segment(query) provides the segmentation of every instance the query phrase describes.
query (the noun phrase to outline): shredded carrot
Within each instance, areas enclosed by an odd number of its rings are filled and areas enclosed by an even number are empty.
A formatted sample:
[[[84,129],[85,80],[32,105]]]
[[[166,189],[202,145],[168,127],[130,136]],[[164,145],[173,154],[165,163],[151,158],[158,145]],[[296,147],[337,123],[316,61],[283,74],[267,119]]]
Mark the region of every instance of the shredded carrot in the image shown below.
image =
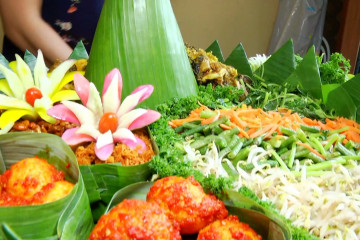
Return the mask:
[[[220,115],[220,112],[218,111],[216,111],[216,115],[212,117],[204,119],[202,119],[201,123],[202,125],[209,124],[219,119]]]
[[[278,130],[279,125],[278,124],[274,124],[273,126],[264,137],[264,139],[266,139],[270,137],[276,130],[277,128]]]
[[[249,136],[255,132],[256,130],[257,132],[257,128],[251,128],[247,130],[246,131],[246,132]]]
[[[190,118],[180,119],[174,119],[170,121],[169,120],[169,125],[174,128],[178,127],[179,126],[183,125],[183,123],[188,122],[196,121],[197,120],[201,120],[200,116],[199,118],[195,118],[191,117]]]
[[[239,128],[240,130],[239,136],[240,135],[248,139],[249,139],[249,136],[247,132],[245,131],[243,130],[245,129]]]
[[[212,110],[205,106],[200,104],[200,107],[192,111],[186,119],[174,119],[169,121],[169,125],[174,128],[182,125],[183,123],[197,120],[201,120],[203,124],[208,124],[215,121],[219,118],[226,117],[231,121],[230,126],[224,124],[220,126],[224,129],[230,129],[236,127],[240,128],[240,133],[237,135],[248,138],[254,138],[259,136],[265,134],[264,138],[266,139],[271,137],[276,132],[281,135],[282,134],[279,129],[280,126],[289,128],[295,130],[299,129],[301,124],[311,126],[316,126],[323,130],[332,130],[346,128],[340,133],[345,135],[347,140],[351,140],[360,143],[360,125],[355,121],[341,117],[333,119],[327,119],[323,122],[319,120],[302,117],[297,113],[293,113],[290,109],[284,108],[279,108],[278,111],[267,111],[257,108],[253,108],[244,104],[230,109],[226,109]],[[205,119],[200,117],[200,115],[203,110],[210,111],[216,113],[214,117]]]
[[[232,127],[225,124],[221,124],[219,125],[222,129],[227,130],[233,129],[232,128]]]
[[[234,113],[230,113],[230,120],[240,127],[241,128],[245,128],[247,124],[246,122],[242,120]]]
[[[270,125],[267,125],[264,127],[260,129],[259,129],[250,135],[250,138],[255,138],[269,131],[273,126],[273,124],[268,124]]]
[[[278,107],[277,111],[278,109],[278,112],[282,113],[280,112],[284,113],[288,111],[288,108],[282,107]]]
[[[176,128],[177,127],[172,121],[168,121],[168,123],[172,128]]]
[[[309,144],[301,142],[296,142],[296,144],[303,146],[315,154],[323,159],[326,159],[324,158],[326,157],[321,154],[316,150],[309,145]]]

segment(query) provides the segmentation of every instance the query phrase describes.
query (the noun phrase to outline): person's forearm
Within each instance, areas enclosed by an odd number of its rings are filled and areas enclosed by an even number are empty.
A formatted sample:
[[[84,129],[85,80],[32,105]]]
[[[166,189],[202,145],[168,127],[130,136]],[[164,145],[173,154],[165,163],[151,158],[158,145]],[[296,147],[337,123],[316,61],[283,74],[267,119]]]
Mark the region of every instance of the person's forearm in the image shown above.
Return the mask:
[[[41,16],[42,0],[0,0],[1,11],[1,15],[6,36],[18,46],[23,51],[27,49],[34,54],[36,54],[38,49],[41,49],[48,63],[53,63],[56,59],[64,60],[68,58],[72,51],[71,47],[65,43],[65,42],[51,26],[43,20]]]
[[[53,28],[45,22],[39,21],[38,23],[30,26],[24,33],[23,37],[27,40],[26,42],[30,43],[31,50],[28,50],[34,53],[40,48],[46,58],[47,61],[53,63],[57,60],[64,60],[68,58],[72,52],[72,48],[60,37],[58,33],[55,32]]]

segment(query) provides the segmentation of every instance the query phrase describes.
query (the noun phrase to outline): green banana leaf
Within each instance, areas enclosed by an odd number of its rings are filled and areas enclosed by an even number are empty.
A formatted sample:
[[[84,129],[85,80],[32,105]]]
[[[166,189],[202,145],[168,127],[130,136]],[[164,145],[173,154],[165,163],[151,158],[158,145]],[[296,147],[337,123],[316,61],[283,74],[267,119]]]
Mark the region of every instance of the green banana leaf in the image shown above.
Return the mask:
[[[69,59],[77,59],[75,60],[82,59],[88,59],[89,57],[89,56],[84,45],[82,41],[79,41],[75,47],[73,51],[69,57]]]
[[[253,77],[253,73],[250,66],[246,53],[241,43],[239,43],[237,47],[233,50],[227,59],[226,58],[225,64],[230,65],[237,69],[238,73],[241,74],[249,76],[251,78]]]
[[[324,102],[327,108],[331,110],[331,109],[335,111],[336,115],[343,116],[360,122],[360,74],[356,74],[353,78],[340,85],[335,85],[333,84],[329,86],[324,84],[323,87]],[[325,97],[324,93],[328,94]]]
[[[23,58],[25,62],[29,67],[32,73],[33,73],[33,69],[34,70],[37,58],[33,55],[30,51],[26,50],[24,56],[24,58]]]
[[[10,69],[9,65],[9,61],[6,59],[4,55],[0,53],[0,64],[1,64],[9,68]],[[0,79],[6,78],[5,77],[1,71],[0,75]]]
[[[104,214],[106,207],[115,193],[120,189],[128,185],[138,182],[149,180],[153,174],[153,171],[150,167],[150,161],[143,164],[131,166],[123,166],[118,163],[108,164],[80,165],[80,170],[83,177],[91,206],[94,220],[97,221],[102,214]],[[158,154],[159,151],[157,146],[150,131],[148,130],[155,154]]]
[[[328,94],[326,105],[329,109],[333,109],[334,110],[336,115],[338,116],[342,116],[347,118],[355,120],[356,118],[357,112],[357,108],[352,98],[347,91],[342,85],[335,89]]]
[[[360,74],[358,74],[354,76],[354,77],[342,84],[342,86],[348,93],[351,97],[355,105],[359,106],[360,104]]]
[[[281,85],[285,83],[287,79],[290,75],[295,69],[295,63],[293,43],[292,40],[288,40],[283,46],[270,56],[268,60],[263,64],[263,68],[259,68],[256,72],[256,74],[266,81],[267,81]]]
[[[286,81],[291,86],[296,87],[299,83],[302,90],[311,96],[316,99],[323,99],[322,94],[321,82],[320,75],[315,53],[315,48],[313,45],[308,51],[301,62],[294,71],[289,77]]]
[[[60,170],[64,172],[67,180],[76,183],[71,193],[65,197],[56,201],[40,205],[26,206],[0,207],[0,239],[30,239],[34,240],[57,239],[67,240],[68,239],[86,239],[90,233],[93,227],[93,220],[89,202],[82,177],[80,173],[75,155],[69,146],[59,137],[55,135],[43,133],[16,132],[0,135],[0,172],[2,173],[13,164],[25,158],[36,156],[46,159]]]
[[[189,61],[187,55],[185,47],[178,25],[169,0],[106,0],[103,7],[94,38],[90,55],[89,61],[85,75],[88,80],[94,82],[99,91],[102,90],[105,76],[114,68],[118,68],[122,74],[123,82],[123,90],[122,96],[127,96],[136,88],[140,85],[147,84],[152,84],[154,87],[154,91],[150,98],[144,104],[151,108],[168,100],[177,97],[177,98],[189,96],[197,94],[197,84]]]
[[[340,84],[325,84],[321,86],[322,88],[323,103],[325,104],[327,103],[327,99],[330,92],[334,90],[340,86]]]
[[[250,225],[257,233],[261,235],[263,240],[290,240],[291,238],[290,230],[286,226],[286,225],[277,220],[272,219],[268,216],[264,214],[259,211],[251,209],[251,205],[247,204],[243,205],[243,203],[251,200],[235,192],[230,190],[226,193],[231,193],[231,197],[223,200],[225,200],[225,204],[230,214],[237,215],[240,221],[244,222]],[[108,206],[105,212],[107,212],[113,207],[125,199],[135,199],[146,200],[146,196],[153,182],[141,182],[139,183],[132,184],[122,189],[115,193]],[[188,236],[183,236],[183,239],[196,239],[197,235],[190,235]]]
[[[257,79],[282,85],[287,87],[287,92],[297,92],[297,94],[302,94],[309,95],[313,98],[319,100],[327,109],[332,110],[335,115],[341,116],[353,119],[360,123],[360,110],[358,110],[360,105],[360,74],[355,75],[349,80],[342,84],[326,84],[322,85],[318,62],[314,47],[312,46],[299,64],[295,68],[295,55],[292,41],[291,39],[279,49],[255,72],[248,76],[254,80]],[[245,51],[240,43],[232,52],[225,63],[231,65],[237,69],[239,73],[244,74],[248,71],[248,67],[249,63],[247,59]],[[217,41],[214,41],[207,51],[212,51],[222,56],[221,50]]]
[[[215,40],[206,50],[206,52],[212,52],[212,54],[218,58],[219,62],[225,63],[223,62],[225,62],[223,54],[219,44],[218,40]]]

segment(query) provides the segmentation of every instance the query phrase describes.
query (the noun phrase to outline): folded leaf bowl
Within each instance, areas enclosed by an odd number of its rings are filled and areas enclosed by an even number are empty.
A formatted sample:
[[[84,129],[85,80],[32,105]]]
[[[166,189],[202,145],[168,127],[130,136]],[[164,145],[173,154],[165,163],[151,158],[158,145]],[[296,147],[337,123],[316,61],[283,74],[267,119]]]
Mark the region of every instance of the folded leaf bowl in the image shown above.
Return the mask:
[[[236,215],[240,221],[247,224],[259,234],[260,234],[263,240],[290,240],[291,236],[290,231],[284,223],[272,216],[262,211],[258,207],[251,204],[253,202],[249,199],[245,199],[237,192],[228,190],[227,195],[223,200],[227,209],[231,215]],[[153,184],[153,182],[139,182],[123,188],[114,194],[105,212],[109,212],[114,207],[125,199],[133,199],[146,200],[147,193],[149,192],[150,188]],[[181,239],[195,240],[198,236],[196,235],[183,235]]]
[[[24,206],[0,207],[0,239],[86,239],[90,233],[93,226],[93,220],[89,202],[82,176],[79,169],[75,155],[69,146],[59,137],[55,135],[42,133],[15,132],[2,135],[0,135],[0,173],[2,173],[13,164],[25,158],[36,156],[45,159],[59,170],[64,172],[66,180],[75,183],[73,190],[65,197],[50,203],[35,205]]]
[[[121,189],[131,184],[144,181],[150,180],[153,173],[153,171],[150,167],[151,159],[150,161],[142,164],[129,166],[124,166],[119,163],[108,163],[88,165],[80,165],[80,170],[83,177],[93,213],[94,221],[98,220],[105,211],[114,194]],[[148,130],[149,135],[155,155],[158,155],[158,148],[154,140],[150,131]]]

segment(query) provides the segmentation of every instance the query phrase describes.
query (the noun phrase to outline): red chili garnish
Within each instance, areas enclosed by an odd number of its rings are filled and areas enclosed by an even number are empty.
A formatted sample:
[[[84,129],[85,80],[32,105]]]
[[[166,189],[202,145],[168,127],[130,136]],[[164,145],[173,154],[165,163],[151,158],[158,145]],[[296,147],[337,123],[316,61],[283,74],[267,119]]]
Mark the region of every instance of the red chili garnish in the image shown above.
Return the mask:
[[[29,88],[26,92],[25,95],[26,103],[27,101],[30,105],[34,106],[34,103],[36,99],[38,99],[42,98],[42,94],[40,90],[34,87],[33,88]]]
[[[70,162],[66,164],[68,165],[64,166],[67,168],[71,167],[70,166]]]
[[[117,128],[118,124],[118,120],[116,114],[112,112],[106,112],[108,113],[104,113],[99,122],[99,131],[102,133],[104,133],[110,130],[111,132],[115,132]]]

